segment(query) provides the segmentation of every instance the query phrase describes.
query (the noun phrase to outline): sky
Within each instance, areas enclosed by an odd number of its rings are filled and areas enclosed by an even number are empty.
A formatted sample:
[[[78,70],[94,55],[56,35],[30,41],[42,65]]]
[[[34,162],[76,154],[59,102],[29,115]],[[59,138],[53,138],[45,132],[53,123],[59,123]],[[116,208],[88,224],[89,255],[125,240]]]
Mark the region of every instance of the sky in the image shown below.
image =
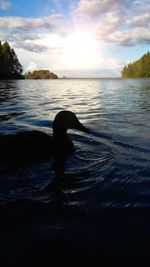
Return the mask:
[[[120,77],[123,66],[140,58],[142,55],[150,50],[150,0],[0,0],[0,38],[1,42],[8,41],[12,48],[13,47],[24,70],[24,72],[31,71],[38,69],[47,69],[55,73],[60,77]]]

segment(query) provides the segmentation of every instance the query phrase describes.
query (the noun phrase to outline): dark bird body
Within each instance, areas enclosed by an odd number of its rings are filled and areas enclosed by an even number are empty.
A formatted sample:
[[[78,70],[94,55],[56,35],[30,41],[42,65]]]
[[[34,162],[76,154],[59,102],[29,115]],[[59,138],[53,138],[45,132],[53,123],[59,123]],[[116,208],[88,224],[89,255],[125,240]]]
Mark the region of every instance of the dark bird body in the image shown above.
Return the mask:
[[[35,160],[40,159],[44,159],[53,156],[56,158],[61,158],[73,152],[75,149],[74,145],[67,133],[67,129],[77,129],[86,133],[90,133],[90,131],[80,123],[78,119],[74,113],[69,111],[60,111],[56,116],[53,122],[53,136],[52,136],[40,131],[31,131],[16,133],[17,134],[1,135],[0,138],[0,146],[1,150],[0,155],[1,160],[5,159],[9,160],[10,159],[27,160],[27,161],[31,159]]]

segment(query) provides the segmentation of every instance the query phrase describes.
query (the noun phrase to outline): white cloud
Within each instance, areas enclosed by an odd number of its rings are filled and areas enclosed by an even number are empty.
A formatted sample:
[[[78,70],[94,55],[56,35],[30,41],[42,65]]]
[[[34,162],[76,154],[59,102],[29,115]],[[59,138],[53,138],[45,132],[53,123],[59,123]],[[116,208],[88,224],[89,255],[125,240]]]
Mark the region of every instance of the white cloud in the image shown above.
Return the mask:
[[[13,30],[17,30],[19,29],[23,31],[27,31],[31,32],[33,30],[38,30],[42,28],[43,29],[51,31],[52,30],[58,27],[60,27],[59,26],[61,22],[61,15],[59,14],[55,14],[48,17],[34,18],[13,17],[0,17],[0,27],[4,29]]]
[[[117,31],[114,33],[109,35],[108,37],[108,41],[111,42],[115,42],[125,46],[131,46],[141,44],[149,44],[150,42],[150,28],[146,28],[138,27],[136,28],[122,32],[121,31]]]
[[[127,20],[127,24],[131,25],[132,26],[136,26],[141,27],[150,26],[150,9],[149,12],[147,11],[143,14],[138,15],[134,17],[132,17]]]
[[[23,41],[25,42],[22,41],[18,41],[15,45],[15,47],[22,48],[22,49],[37,53],[43,53],[47,51],[48,51],[49,47],[49,46],[43,44],[39,44],[35,42],[35,40],[32,41],[28,40]]]
[[[11,17],[0,17],[0,30],[1,28],[0,36],[2,41],[6,40],[12,43],[14,47],[19,48],[19,47],[24,49],[27,50],[39,53],[47,52],[46,51],[51,47],[51,43],[47,44],[48,43],[44,43],[45,38],[45,34],[49,34],[48,35],[53,37],[54,36],[53,32],[58,31],[63,31],[62,21],[62,17],[60,14],[56,14],[48,17],[37,18],[33,18]],[[51,41],[53,42],[52,38]],[[62,34],[61,32],[60,35]]]
[[[32,62],[29,63],[26,68],[26,71],[33,71],[38,69],[38,67],[36,63],[32,61]]]
[[[96,36],[99,40],[108,41],[109,41],[109,37],[111,34],[116,32],[120,26],[121,25],[122,25],[125,20],[123,16],[122,18],[118,12],[108,12],[105,17],[100,20],[94,25],[93,30],[94,31]]]
[[[125,1],[117,0],[100,0],[102,1],[96,0],[80,0],[79,5],[76,11],[80,15],[87,15],[93,17],[99,16],[100,15],[111,10],[111,11],[116,8],[119,4],[123,3]]]
[[[108,0],[103,2],[103,15],[95,18],[96,19],[92,18],[91,25],[90,25],[96,37],[99,41],[103,41],[107,43],[116,43],[123,46],[131,46],[145,44],[149,44],[150,38],[149,39],[150,31],[150,5],[148,5],[146,0],[140,1],[133,1],[128,9],[124,0],[119,4],[120,1],[114,0],[115,6],[110,10],[105,10],[105,6],[113,0]],[[91,15],[90,11],[92,10],[92,14],[99,15],[98,9],[96,9],[96,5],[97,5],[101,2],[94,0],[95,1],[81,0],[80,3],[88,4],[91,9],[87,10],[85,8],[86,14]],[[93,12],[92,6],[95,6],[95,10],[97,10],[97,14]]]
[[[0,9],[3,10],[9,10],[11,7],[11,3],[7,1],[3,0],[0,0]]]
[[[49,47],[55,47],[43,42],[39,44],[37,41],[44,40],[44,35],[47,34],[52,37],[54,37],[54,32],[57,35],[60,42],[57,43],[57,47],[61,47],[61,43],[62,37],[70,35],[78,28],[78,29],[82,28],[94,35],[97,40],[101,40],[107,42],[114,42],[123,45],[131,45],[140,42],[144,43],[149,42],[149,35],[146,30],[150,27],[150,6],[148,10],[147,0],[139,1],[133,0],[129,10],[127,7],[127,0],[101,0],[103,1],[95,0],[81,0],[73,11],[72,18],[66,18],[61,14],[54,14],[47,17],[33,18],[11,17],[0,17],[1,39],[11,41],[15,47],[21,47],[25,49],[39,53],[40,52],[46,52]],[[90,21],[86,19],[80,20],[85,15],[91,17]],[[142,6],[137,11],[137,7]],[[53,44],[52,38],[51,41]]]

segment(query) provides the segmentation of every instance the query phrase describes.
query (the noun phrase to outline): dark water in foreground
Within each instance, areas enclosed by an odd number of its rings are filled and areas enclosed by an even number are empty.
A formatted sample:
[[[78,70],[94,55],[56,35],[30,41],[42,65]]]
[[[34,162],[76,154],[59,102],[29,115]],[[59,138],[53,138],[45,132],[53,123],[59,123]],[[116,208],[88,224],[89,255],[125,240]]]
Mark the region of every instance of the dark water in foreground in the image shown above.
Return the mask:
[[[52,255],[61,254],[67,258],[68,253],[82,256],[86,258],[90,255],[95,258],[100,257],[128,254],[132,256],[150,252],[149,240],[150,234],[150,142],[149,134],[150,128],[150,79],[129,80],[113,79],[77,79],[73,80],[27,81],[0,81],[0,134],[13,133],[35,129],[52,134],[52,121],[59,110],[70,110],[75,112],[80,121],[93,132],[93,139],[91,143],[89,135],[76,131],[69,130],[70,136],[77,148],[75,153],[69,157],[65,164],[66,172],[58,177],[51,169],[52,162],[48,160],[25,164],[0,164],[0,189],[1,233],[0,252],[1,266],[33,266],[45,259],[51,261]]]

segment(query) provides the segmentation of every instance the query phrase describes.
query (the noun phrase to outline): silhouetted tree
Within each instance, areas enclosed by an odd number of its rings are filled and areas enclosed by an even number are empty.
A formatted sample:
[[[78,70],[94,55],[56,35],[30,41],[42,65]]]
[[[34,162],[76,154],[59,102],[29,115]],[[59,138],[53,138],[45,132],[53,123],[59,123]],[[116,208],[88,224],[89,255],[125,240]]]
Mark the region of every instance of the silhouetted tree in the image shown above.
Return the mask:
[[[8,42],[4,42],[3,45],[0,41],[0,79],[18,79],[23,78],[22,73],[23,69],[22,66],[19,61],[15,52],[14,49],[11,48]]]
[[[2,59],[2,44],[0,40],[0,63]]]
[[[123,68],[122,73],[122,77],[125,78],[146,78],[150,77],[150,52],[145,53],[140,59],[134,62],[129,64]]]

